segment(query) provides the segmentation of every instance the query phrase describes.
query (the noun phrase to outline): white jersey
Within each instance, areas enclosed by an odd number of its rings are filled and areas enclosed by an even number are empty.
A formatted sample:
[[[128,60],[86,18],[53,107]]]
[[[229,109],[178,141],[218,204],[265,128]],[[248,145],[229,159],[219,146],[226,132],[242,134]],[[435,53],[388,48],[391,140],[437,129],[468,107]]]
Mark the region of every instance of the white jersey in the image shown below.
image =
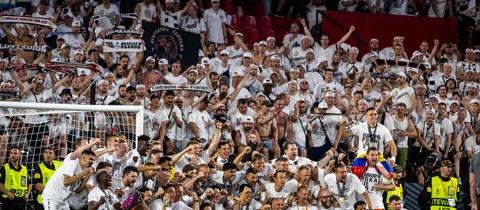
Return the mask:
[[[407,6],[409,1],[407,0],[394,0],[391,5],[390,8],[389,14],[394,15],[407,15]]]
[[[390,183],[390,181],[384,178],[382,174],[379,172],[373,167],[368,167],[368,169],[363,173],[362,178],[362,183],[369,195],[370,200],[372,204],[371,209],[384,209],[383,196],[382,197],[383,191],[375,190],[374,187],[377,184],[386,184]],[[381,167],[381,163],[378,162],[376,166]]]
[[[297,66],[301,64],[305,64],[306,62],[306,54],[308,50],[304,50],[300,47],[294,47],[291,51],[289,57],[290,58],[293,66]]]
[[[167,112],[166,114],[164,110],[155,110],[157,111],[153,112],[150,110],[145,110],[144,115],[144,133],[148,135],[152,138],[157,138],[159,135],[159,131],[162,124],[168,120],[167,117]]]
[[[379,150],[379,154],[383,154],[385,146],[391,141],[393,141],[391,134],[387,127],[379,123],[378,122],[374,128],[370,128],[366,122],[365,123],[361,123],[352,127],[351,130],[353,135],[359,138],[359,147],[357,154],[366,154],[367,150],[371,147],[375,147]]]
[[[427,146],[432,147],[434,146],[435,136],[441,137],[440,136],[440,124],[439,124],[435,122],[431,124],[428,124],[424,121],[420,121],[416,126],[418,130],[419,134],[420,134],[424,141]],[[419,141],[415,141],[413,145],[417,147],[420,147],[420,144],[417,142]]]
[[[225,49],[229,51],[229,61],[231,62],[237,66],[241,66],[242,62],[243,54],[244,52],[242,48],[240,46],[237,50],[232,44]]]
[[[275,188],[275,183],[269,183],[265,184],[265,191],[269,194],[270,198],[281,198],[285,203],[287,200],[289,195],[296,191],[296,186],[292,184],[294,182],[286,182],[282,189],[280,191],[276,191]]]
[[[205,22],[203,18],[193,18],[189,16],[185,16],[180,19],[180,27],[183,31],[192,32],[190,33],[201,34],[199,33],[204,32],[207,30]]]
[[[82,172],[82,168],[80,167],[80,163],[78,158],[75,160],[70,160],[70,155],[67,155],[64,162],[54,173],[50,178],[46,185],[42,194],[42,198],[45,202],[45,200],[52,200],[60,202],[65,200],[70,197],[73,192],[79,188],[84,178],[79,179],[78,181],[71,185],[67,186],[64,185],[64,174],[71,177],[79,174]]]
[[[451,120],[447,118],[445,118],[441,120],[434,119],[439,125],[440,123],[440,148],[443,150],[448,150],[451,148],[445,148],[446,146],[447,136],[448,134],[452,134],[453,135],[453,125]],[[455,137],[453,136],[452,137],[452,142],[451,147],[453,147],[453,141]]]
[[[144,20],[150,22],[152,22],[153,19],[157,17],[156,6],[152,3],[148,4],[148,5],[144,2],[142,2],[138,4],[140,8],[139,22],[141,23]]]
[[[339,203],[341,209],[348,210],[353,210],[354,205],[357,200],[355,195],[363,194],[366,190],[362,183],[356,175],[349,173],[347,173],[346,183],[337,182],[335,173],[330,173],[325,176],[325,184],[327,188],[332,194]]]
[[[119,202],[119,200],[116,195],[117,194],[113,193],[110,189],[102,189],[98,186],[97,186],[91,190],[88,194],[88,202],[98,202],[103,196],[106,202],[97,209],[99,210],[110,210],[113,205]]]
[[[225,41],[225,39],[223,31],[223,27],[226,22],[226,16],[225,12],[221,9],[220,9],[216,12],[211,8],[204,11],[203,17],[206,23],[208,32],[207,35],[207,40],[211,42],[223,44]]]
[[[397,87],[390,92],[390,97],[391,95],[394,103],[395,104],[403,103],[406,105],[406,109],[410,109],[414,108],[411,99],[412,93],[414,96],[415,92],[413,88],[411,88],[413,87],[407,86],[401,89]]]

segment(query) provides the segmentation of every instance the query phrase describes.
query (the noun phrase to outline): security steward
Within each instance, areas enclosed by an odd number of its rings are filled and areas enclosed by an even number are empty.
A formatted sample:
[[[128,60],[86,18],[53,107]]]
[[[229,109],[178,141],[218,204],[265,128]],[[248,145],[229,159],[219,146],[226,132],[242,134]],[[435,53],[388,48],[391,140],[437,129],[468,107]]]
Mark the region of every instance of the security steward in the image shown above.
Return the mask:
[[[393,168],[394,172],[393,181],[395,185],[396,186],[394,190],[390,191],[385,191],[383,194],[384,200],[385,198],[385,203],[386,209],[390,210],[391,208],[389,204],[390,198],[393,196],[398,196],[402,202],[404,199],[405,192],[403,186],[403,178],[402,180],[403,174],[403,168],[400,166],[398,165]]]
[[[451,177],[452,168],[453,166],[450,160],[444,160],[440,162],[439,174],[434,176],[430,179],[429,179],[425,185],[425,194],[428,208],[432,210],[456,210],[456,205],[460,191],[457,178]]]
[[[26,202],[28,198],[31,191],[32,185],[30,184],[28,172],[26,166],[20,164],[21,157],[21,153],[19,147],[11,147],[9,150],[9,162],[3,165],[0,169],[0,188],[2,203],[2,210],[14,210],[25,209]]]
[[[50,178],[57,169],[62,165],[62,161],[55,160],[56,156],[53,148],[48,147],[44,149],[42,156],[43,156],[43,161],[36,165],[34,170],[34,174],[33,183],[35,191],[34,190],[35,196],[34,198],[35,202],[35,210],[44,210],[43,204],[42,195],[43,190],[47,183]]]

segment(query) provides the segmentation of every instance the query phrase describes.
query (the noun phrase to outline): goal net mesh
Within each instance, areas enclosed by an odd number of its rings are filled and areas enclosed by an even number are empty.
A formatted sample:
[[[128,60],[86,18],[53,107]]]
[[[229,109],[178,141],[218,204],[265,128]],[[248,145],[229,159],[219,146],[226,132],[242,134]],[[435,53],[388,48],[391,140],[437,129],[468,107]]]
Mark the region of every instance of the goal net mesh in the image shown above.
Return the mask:
[[[32,169],[34,165],[42,161],[42,153],[43,149],[48,147],[53,148],[58,159],[62,160],[66,155],[74,150],[76,139],[85,139],[98,138],[103,141],[96,148],[104,148],[104,138],[109,135],[114,134],[125,137],[131,148],[135,147],[136,137],[142,133],[136,132],[137,112],[119,111],[76,111],[60,110],[56,108],[57,104],[51,104],[50,109],[24,108],[17,108],[13,107],[7,108],[1,106],[0,119],[0,162],[4,163],[8,161],[8,148],[15,146],[19,148],[22,153],[22,164],[26,164],[28,168]]]

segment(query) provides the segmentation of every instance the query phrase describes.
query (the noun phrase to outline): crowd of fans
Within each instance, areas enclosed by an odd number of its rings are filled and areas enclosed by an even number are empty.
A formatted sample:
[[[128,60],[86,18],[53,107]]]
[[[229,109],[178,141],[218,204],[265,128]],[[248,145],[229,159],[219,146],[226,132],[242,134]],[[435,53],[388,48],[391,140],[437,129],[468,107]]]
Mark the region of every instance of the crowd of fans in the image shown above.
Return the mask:
[[[245,45],[243,34],[228,28],[227,14],[221,9],[219,0],[210,0],[211,8],[205,8],[198,1],[179,2],[175,0],[135,2],[66,0],[61,4],[52,0],[32,1],[30,8],[11,0],[0,4],[4,14],[49,18],[58,26],[55,32],[48,27],[25,24],[1,24],[2,43],[36,46],[50,45],[52,50],[47,53],[33,52],[16,48],[0,52],[0,89],[2,100],[41,103],[116,105],[140,105],[145,108],[144,135],[135,137],[130,130],[107,131],[110,114],[89,127],[104,134],[80,136],[71,144],[66,140],[72,129],[60,124],[72,116],[51,114],[18,116],[12,109],[1,109],[0,158],[4,164],[0,171],[0,191],[2,195],[2,209],[24,209],[28,199],[38,209],[273,209],[402,209],[405,199],[402,182],[431,183],[429,177],[438,172],[456,177],[465,196],[459,198],[476,210],[480,155],[479,126],[480,50],[471,48],[460,50],[455,43],[441,43],[437,40],[423,41],[415,52],[405,52],[403,46],[408,40],[400,36],[394,38],[390,47],[379,49],[379,39],[370,39],[370,51],[360,53],[357,47],[348,45],[346,41],[356,31],[354,26],[337,42],[323,34],[317,43],[310,33],[309,17],[291,25],[290,32],[281,41],[271,37],[256,43],[250,48]],[[201,35],[202,47],[197,65],[190,66],[133,52],[103,52],[103,42],[107,37],[114,40],[143,39],[135,34],[106,34],[113,29],[142,29],[141,21],[149,21]],[[414,1],[342,1],[336,1],[339,10],[367,10],[373,13],[407,14]],[[455,11],[479,21],[473,0],[465,8],[462,1],[432,1],[428,14],[432,17],[442,17]],[[33,168],[22,166],[22,149],[18,147],[21,134],[29,146],[41,150]],[[212,92],[170,90],[166,91],[151,91],[152,86],[163,85],[206,85]],[[276,8],[265,6],[276,15],[282,15],[282,8],[297,7],[308,2],[279,0]],[[135,12],[138,18],[130,21],[121,20],[120,11]],[[62,63],[68,70],[41,70],[52,63]],[[322,1],[311,0],[307,7],[322,8]],[[234,2],[241,8],[247,1]],[[428,203],[429,194],[421,196]],[[300,26],[306,34],[299,33]],[[233,43],[227,37],[234,36]]]

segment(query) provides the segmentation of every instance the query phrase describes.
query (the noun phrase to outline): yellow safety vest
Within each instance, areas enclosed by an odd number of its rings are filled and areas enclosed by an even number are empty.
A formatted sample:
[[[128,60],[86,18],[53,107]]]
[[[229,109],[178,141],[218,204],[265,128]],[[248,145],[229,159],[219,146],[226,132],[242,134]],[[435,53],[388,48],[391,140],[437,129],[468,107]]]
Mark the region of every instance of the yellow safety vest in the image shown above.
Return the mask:
[[[26,167],[22,165],[19,166],[21,167],[20,171],[17,171],[11,168],[10,167],[10,163],[8,163],[4,165],[5,173],[5,181],[4,186],[6,190],[14,194],[15,197],[22,198],[25,194],[28,188],[28,172]],[[8,198],[8,196],[7,195],[2,193],[2,197],[4,198]]]
[[[448,182],[442,180],[439,176],[434,176],[436,177],[432,177],[431,187],[426,188],[428,192],[430,189],[431,197],[431,204],[430,210],[456,210],[455,206],[457,199],[457,194],[459,191],[458,180],[452,176]]]
[[[402,200],[402,201],[404,200],[403,197],[403,187],[401,183],[398,187],[397,185],[393,191],[387,191],[386,200],[386,205],[389,210],[391,209],[389,205],[389,201],[390,197],[393,197],[391,196],[395,195],[399,196]]]
[[[39,167],[42,178],[42,186],[46,186],[47,183],[50,178],[53,174],[62,164],[62,162],[60,161],[54,160],[52,161],[54,168],[53,170],[46,167],[45,163],[43,162],[42,162],[38,165]],[[39,204],[43,204],[42,195],[42,193],[38,193],[37,191],[37,201]],[[33,175],[36,176],[37,176],[37,174]],[[39,177],[35,177],[33,178],[37,178]]]

